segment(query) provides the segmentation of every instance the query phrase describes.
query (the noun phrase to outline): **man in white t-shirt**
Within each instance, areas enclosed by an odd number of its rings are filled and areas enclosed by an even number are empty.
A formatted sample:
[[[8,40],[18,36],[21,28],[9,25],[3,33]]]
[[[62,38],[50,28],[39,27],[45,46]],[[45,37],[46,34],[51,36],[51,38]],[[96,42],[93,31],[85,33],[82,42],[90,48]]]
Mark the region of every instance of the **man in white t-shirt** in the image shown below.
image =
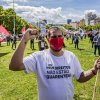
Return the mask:
[[[49,29],[48,34],[48,41],[50,45],[50,49],[45,50],[41,51],[38,51],[24,58],[23,57],[25,48],[27,43],[29,39],[35,37],[37,30],[27,30],[23,36],[23,37],[18,47],[12,57],[9,67],[10,70],[17,71],[23,70],[27,73],[31,72],[36,73],[37,78],[38,90],[38,94],[39,100],[72,100],[73,98],[74,92],[74,88],[72,80],[73,75],[75,77],[77,81],[81,82],[85,82],[92,78],[95,74],[96,75],[98,68],[100,68],[100,64],[99,66],[100,61],[99,59],[96,61],[93,68],[84,73],[84,72],[81,68],[81,66],[78,59],[77,58],[72,52],[65,50],[62,49],[64,39],[63,37],[63,33],[59,27],[53,27]]]

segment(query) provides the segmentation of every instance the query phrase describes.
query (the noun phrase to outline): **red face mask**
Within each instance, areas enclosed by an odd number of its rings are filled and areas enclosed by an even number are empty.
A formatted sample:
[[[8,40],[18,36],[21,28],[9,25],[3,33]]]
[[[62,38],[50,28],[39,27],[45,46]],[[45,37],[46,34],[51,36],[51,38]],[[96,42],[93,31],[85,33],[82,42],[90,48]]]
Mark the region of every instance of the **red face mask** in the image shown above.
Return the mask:
[[[61,49],[63,45],[64,41],[65,40],[61,37],[58,37],[58,36],[54,38],[51,38],[49,39],[50,47],[56,51],[62,50]]]

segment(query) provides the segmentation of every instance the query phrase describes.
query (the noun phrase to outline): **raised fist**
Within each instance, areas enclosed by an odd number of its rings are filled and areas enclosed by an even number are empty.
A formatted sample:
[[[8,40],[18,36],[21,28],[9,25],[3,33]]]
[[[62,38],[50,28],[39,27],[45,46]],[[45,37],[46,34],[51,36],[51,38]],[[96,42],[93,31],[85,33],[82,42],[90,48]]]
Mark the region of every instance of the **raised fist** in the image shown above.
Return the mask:
[[[35,29],[29,29],[31,28],[27,29],[23,36],[23,38],[26,42],[27,41],[34,38],[38,35],[38,31]]]

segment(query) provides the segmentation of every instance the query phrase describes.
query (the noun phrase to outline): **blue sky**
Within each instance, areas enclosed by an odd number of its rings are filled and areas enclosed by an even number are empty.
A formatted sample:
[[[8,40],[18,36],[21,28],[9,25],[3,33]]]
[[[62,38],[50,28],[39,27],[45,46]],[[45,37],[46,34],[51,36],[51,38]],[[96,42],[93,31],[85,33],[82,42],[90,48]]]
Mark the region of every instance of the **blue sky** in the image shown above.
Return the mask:
[[[84,14],[87,12],[91,12],[89,11],[96,13],[99,17],[100,15],[100,0],[14,0],[15,1],[14,6],[15,4],[15,10],[17,14],[25,19],[30,22],[35,22],[39,20],[40,19],[44,19],[44,18],[48,20],[49,23],[66,23],[66,20],[70,18],[71,19],[74,21],[79,20],[83,18],[84,18]],[[0,0],[0,5],[1,5],[5,8],[12,8],[13,6],[12,4],[13,0],[4,0]]]

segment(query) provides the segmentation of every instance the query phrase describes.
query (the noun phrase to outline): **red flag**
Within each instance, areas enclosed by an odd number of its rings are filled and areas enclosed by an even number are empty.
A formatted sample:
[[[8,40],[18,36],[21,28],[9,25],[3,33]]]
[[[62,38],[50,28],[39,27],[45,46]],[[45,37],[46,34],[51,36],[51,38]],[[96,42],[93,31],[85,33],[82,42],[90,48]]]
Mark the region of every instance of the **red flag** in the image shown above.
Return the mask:
[[[25,27],[26,26],[24,26],[21,31],[22,34],[24,34],[26,30]]]
[[[0,37],[0,42],[3,42],[3,40],[1,36]]]
[[[8,36],[10,36],[10,34],[1,24],[0,27],[0,42],[1,42]]]
[[[10,36],[10,33],[5,29],[7,28],[4,28],[1,24],[0,27],[0,33],[3,33],[7,35],[8,36]]]

